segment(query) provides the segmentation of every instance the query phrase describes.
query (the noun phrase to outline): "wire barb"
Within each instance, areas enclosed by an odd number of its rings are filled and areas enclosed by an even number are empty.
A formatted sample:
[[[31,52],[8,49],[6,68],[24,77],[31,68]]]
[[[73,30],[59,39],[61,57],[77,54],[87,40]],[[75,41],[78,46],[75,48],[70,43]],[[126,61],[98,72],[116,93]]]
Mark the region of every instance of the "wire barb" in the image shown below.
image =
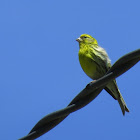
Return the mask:
[[[102,77],[94,82],[90,83],[72,100],[66,108],[62,109],[47,115],[38,122],[32,129],[27,136],[24,137],[18,140],[31,140],[35,139],[39,137],[53,128],[65,119],[69,114],[82,108],[88,104],[98,96],[99,94],[104,88],[108,82],[116,78],[124,73],[132,67],[138,62],[140,61],[140,49],[138,49],[123,56],[118,60],[114,63],[114,64],[106,74],[106,75]]]

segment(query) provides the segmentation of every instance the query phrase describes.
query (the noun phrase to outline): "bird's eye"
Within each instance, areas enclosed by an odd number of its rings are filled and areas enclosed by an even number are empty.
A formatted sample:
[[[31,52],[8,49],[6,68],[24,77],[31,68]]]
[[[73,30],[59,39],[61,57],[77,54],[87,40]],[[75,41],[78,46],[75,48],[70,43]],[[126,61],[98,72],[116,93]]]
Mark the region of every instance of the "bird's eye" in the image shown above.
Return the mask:
[[[89,38],[86,36],[84,36],[84,38]]]

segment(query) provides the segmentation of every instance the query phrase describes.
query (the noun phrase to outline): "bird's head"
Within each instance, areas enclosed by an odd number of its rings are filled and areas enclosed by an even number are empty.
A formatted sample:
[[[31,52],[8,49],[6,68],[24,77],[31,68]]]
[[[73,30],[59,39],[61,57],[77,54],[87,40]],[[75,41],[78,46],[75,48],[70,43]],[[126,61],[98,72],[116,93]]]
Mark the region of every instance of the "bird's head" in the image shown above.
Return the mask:
[[[78,41],[80,43],[88,44],[92,44],[97,45],[98,44],[96,39],[91,36],[87,34],[83,34],[78,38],[75,40]]]

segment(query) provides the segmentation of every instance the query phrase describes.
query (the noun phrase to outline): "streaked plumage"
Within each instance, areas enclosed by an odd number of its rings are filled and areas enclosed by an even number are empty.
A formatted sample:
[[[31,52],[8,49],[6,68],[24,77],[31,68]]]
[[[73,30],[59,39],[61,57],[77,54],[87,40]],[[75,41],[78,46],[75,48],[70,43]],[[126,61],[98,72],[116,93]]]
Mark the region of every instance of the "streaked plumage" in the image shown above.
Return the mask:
[[[87,34],[82,34],[77,40],[79,43],[79,58],[80,64],[83,70],[90,78],[95,80],[101,77],[106,74],[106,72],[110,69],[111,65],[110,60],[105,50],[99,46],[98,45],[97,40],[95,39],[91,36]],[[120,106],[123,114],[124,116],[126,110],[128,113],[129,111],[123,98],[117,86],[116,80],[112,80],[114,81],[109,82],[105,88],[105,89],[114,99],[118,100]]]

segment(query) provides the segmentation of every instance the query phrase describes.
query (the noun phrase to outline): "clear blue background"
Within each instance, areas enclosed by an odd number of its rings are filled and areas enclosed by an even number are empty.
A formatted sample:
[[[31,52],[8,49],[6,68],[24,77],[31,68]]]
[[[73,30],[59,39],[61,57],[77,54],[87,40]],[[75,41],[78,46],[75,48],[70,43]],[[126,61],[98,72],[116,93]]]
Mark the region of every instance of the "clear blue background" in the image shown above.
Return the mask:
[[[140,48],[140,0],[119,0],[115,1],[109,0],[73,0],[69,1],[63,0],[41,0],[4,0],[0,2],[0,113],[0,133],[1,140],[15,140],[26,135],[39,120],[46,115],[54,111],[64,108],[91,80],[91,79],[86,76],[79,65],[78,54],[79,47],[77,42],[75,41],[81,34],[86,33],[90,34],[98,40],[99,45],[106,49],[113,63],[119,58],[125,54],[134,50]],[[40,140],[55,140],[59,139],[64,140],[78,139],[83,140],[87,139],[88,140],[121,140],[125,139],[130,140],[138,140],[140,133],[140,91],[139,93],[140,83],[139,81],[140,77],[140,63],[139,63],[133,67],[133,68],[117,79],[118,85],[125,100],[131,112],[123,116],[118,104],[105,90],[91,103],[84,108],[72,114],[56,127],[52,130],[37,139]]]

